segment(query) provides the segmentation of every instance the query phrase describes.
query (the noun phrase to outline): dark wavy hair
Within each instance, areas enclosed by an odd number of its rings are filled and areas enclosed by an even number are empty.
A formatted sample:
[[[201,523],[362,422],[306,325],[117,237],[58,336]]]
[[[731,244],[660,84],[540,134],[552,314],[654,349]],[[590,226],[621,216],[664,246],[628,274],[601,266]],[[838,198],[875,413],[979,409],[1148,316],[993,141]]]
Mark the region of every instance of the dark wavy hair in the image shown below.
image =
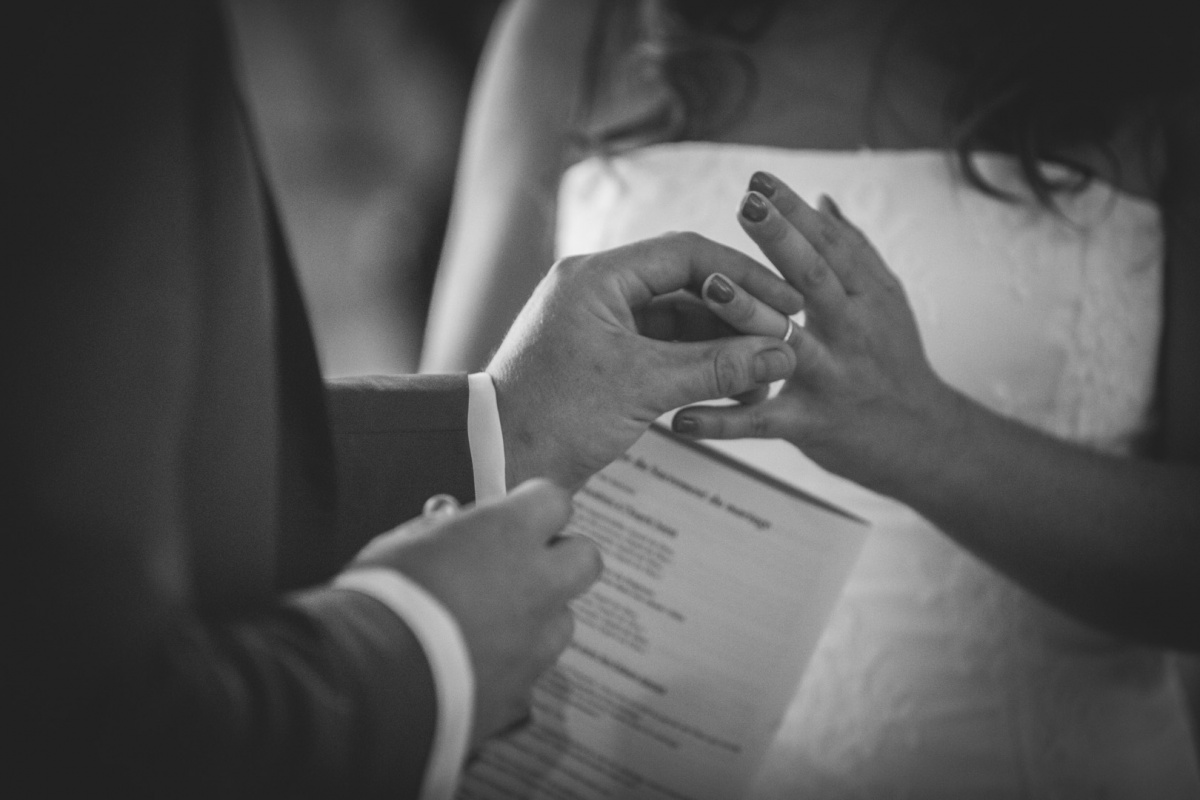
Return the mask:
[[[1011,195],[988,183],[975,166],[972,154],[992,150],[1015,156],[1023,179],[1040,202],[1051,206],[1054,193],[1084,188],[1093,177],[1092,170],[1068,157],[1074,147],[1094,147],[1120,165],[1106,146],[1122,124],[1140,119],[1148,148],[1151,134],[1170,124],[1170,116],[1195,93],[1200,75],[1200,45],[1190,20],[1200,4],[1194,0],[1141,0],[1137,4],[1070,0],[896,0],[892,7],[891,29],[911,24],[927,53],[957,76],[944,110],[947,139],[968,182],[993,196],[1011,199]],[[804,0],[642,0],[636,4],[637,53],[668,90],[668,100],[651,114],[595,134],[601,147],[610,150],[656,141],[702,140],[718,132],[753,102],[758,77],[744,49],[767,29],[783,5]],[[1067,166],[1068,171],[1045,169],[1047,162]],[[883,74],[887,44],[876,66]]]

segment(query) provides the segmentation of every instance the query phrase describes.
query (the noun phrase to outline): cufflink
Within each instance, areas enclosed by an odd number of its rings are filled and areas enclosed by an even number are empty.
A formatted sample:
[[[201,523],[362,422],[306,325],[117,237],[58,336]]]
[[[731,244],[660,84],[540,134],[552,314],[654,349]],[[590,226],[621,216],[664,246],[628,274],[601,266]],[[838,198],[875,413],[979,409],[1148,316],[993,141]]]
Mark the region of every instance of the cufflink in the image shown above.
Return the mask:
[[[427,499],[424,504],[422,514],[425,519],[440,519],[450,517],[459,511],[462,505],[450,494],[436,494]]]

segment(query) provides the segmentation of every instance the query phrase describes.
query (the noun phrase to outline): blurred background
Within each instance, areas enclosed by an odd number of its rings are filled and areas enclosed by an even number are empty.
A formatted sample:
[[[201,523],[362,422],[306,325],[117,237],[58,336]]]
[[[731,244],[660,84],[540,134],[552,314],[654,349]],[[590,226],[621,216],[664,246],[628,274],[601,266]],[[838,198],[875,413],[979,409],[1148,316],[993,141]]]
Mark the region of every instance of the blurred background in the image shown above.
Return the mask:
[[[416,371],[428,304],[445,230],[469,91],[488,31],[502,0],[239,0],[229,4],[251,104],[294,252],[326,376]],[[1181,670],[1191,687],[1194,718],[1200,732],[1200,658],[1180,658]]]
[[[500,0],[240,0],[230,6],[250,101],[303,284],[325,373],[329,376],[382,372],[410,372],[416,369],[427,307],[448,213],[467,99],[476,64]]]

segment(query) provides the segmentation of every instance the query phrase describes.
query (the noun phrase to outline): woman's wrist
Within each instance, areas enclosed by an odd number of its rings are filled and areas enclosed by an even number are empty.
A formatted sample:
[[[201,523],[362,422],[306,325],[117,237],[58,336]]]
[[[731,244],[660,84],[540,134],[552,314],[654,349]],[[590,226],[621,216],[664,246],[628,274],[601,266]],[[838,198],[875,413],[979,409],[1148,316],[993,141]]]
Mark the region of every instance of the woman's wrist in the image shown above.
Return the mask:
[[[980,470],[980,457],[983,453],[982,431],[986,410],[954,388],[936,378],[931,391],[911,409],[907,420],[891,428],[899,443],[894,452],[881,460],[881,468],[872,489],[897,499],[925,513],[935,510],[938,505],[948,503],[958,494],[956,486],[967,485]]]

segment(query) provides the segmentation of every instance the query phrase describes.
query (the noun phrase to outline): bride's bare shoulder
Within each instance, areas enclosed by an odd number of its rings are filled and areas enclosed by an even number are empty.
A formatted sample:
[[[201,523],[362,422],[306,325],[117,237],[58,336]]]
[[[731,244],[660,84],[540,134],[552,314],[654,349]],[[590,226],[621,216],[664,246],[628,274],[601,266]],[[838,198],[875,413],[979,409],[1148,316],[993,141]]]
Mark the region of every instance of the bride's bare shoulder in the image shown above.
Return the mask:
[[[506,61],[515,65],[552,65],[571,68],[580,61],[603,5],[603,0],[573,0],[567,3],[560,0],[508,0],[498,12],[489,44],[489,55],[501,55],[492,51],[502,50]]]
[[[509,0],[498,13],[480,63],[470,105],[464,148],[465,172],[477,178],[471,185],[477,189],[488,175],[520,190],[544,196],[555,191],[562,169],[574,160],[581,107],[585,100],[598,27],[607,15],[607,6],[627,6],[603,0]]]

